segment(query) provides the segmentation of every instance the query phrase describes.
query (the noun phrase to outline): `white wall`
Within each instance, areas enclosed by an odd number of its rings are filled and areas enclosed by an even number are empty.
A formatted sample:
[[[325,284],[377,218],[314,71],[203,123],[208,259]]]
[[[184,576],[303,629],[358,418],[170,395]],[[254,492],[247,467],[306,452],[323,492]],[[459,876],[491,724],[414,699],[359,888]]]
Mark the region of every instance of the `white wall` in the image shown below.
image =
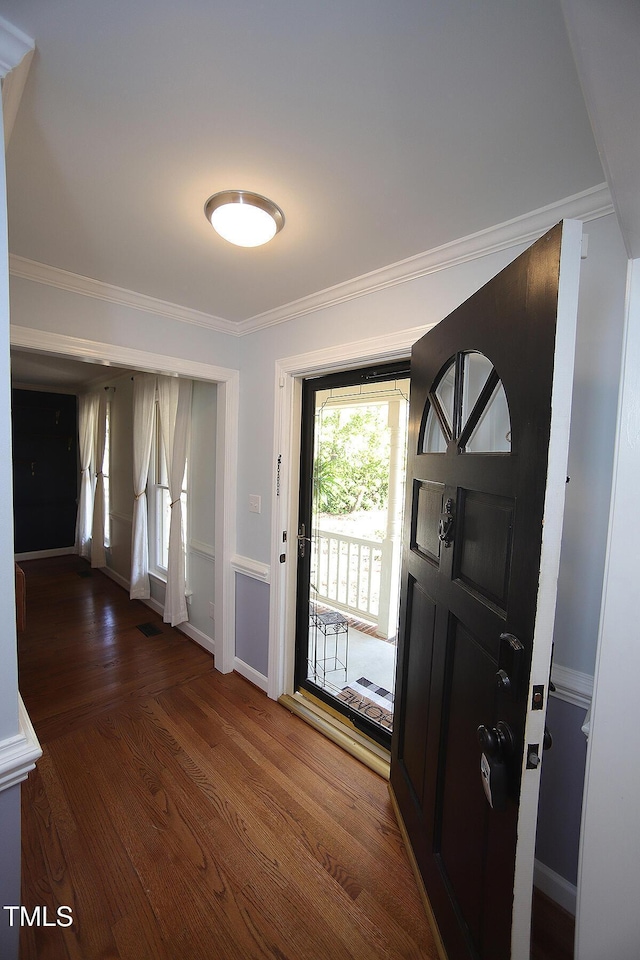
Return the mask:
[[[584,800],[579,880],[576,951],[576,960],[600,960],[605,956],[621,960],[636,960],[640,954],[640,911],[637,904],[640,887],[640,831],[638,827],[638,806],[640,794],[640,729],[636,709],[640,672],[640,650],[637,601],[640,564],[640,510],[638,506],[638,487],[640,475],[640,259],[630,263],[627,331],[621,389],[609,541],[587,763],[587,783]]]
[[[2,494],[0,501],[0,639],[0,766],[2,766],[5,742],[8,750],[19,729],[17,660],[15,618],[15,595],[12,494],[9,344],[9,311],[5,179],[0,109],[0,487]],[[20,848],[16,840],[20,835],[20,787],[16,786],[0,791],[0,852],[2,856],[2,880],[0,887],[3,900],[0,906],[20,903]],[[0,955],[8,959],[17,957],[17,930],[9,928],[6,911],[0,919]]]
[[[215,461],[217,402],[217,385],[195,381],[193,387],[189,474],[188,555],[188,585],[192,593],[189,602],[189,623],[203,636],[214,642],[214,622],[211,615],[210,604],[215,602],[214,591],[215,563],[215,486],[216,466]]]
[[[570,481],[567,485],[555,633],[554,663],[593,676],[599,621],[601,592],[607,535],[622,347],[627,264],[625,248],[615,217],[610,216],[586,225],[588,257],[582,260],[568,470]]]
[[[0,642],[0,771],[3,781],[0,796],[0,861],[1,865],[0,906],[20,904],[20,782],[12,782],[12,770],[20,766],[21,727],[19,716],[15,606],[12,461],[11,446],[11,393],[9,346],[9,301],[7,223],[2,109],[0,104],[0,488],[2,495],[0,502]],[[0,957],[12,960],[18,956],[18,929],[9,927],[6,910],[0,912]],[[7,64],[6,33],[3,25],[0,46],[4,66],[16,65],[22,55]]]

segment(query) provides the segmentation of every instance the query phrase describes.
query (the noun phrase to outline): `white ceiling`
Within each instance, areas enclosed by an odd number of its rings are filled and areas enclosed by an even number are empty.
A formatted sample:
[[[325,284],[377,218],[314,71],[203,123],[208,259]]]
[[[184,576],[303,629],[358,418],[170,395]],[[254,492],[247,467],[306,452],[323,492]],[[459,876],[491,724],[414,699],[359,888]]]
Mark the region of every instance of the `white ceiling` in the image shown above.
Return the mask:
[[[588,189],[604,180],[558,0],[185,0],[0,0],[0,15],[34,39],[37,47],[7,152],[10,251],[15,255],[232,321],[241,321]],[[251,189],[271,197],[285,210],[285,228],[268,246],[254,250],[232,247],[218,237],[204,219],[203,206],[210,194],[226,188]]]
[[[14,388],[35,386],[57,392],[79,393],[90,387],[108,379],[112,379],[125,372],[119,368],[62,357],[17,350],[14,347],[11,351],[11,380]]]

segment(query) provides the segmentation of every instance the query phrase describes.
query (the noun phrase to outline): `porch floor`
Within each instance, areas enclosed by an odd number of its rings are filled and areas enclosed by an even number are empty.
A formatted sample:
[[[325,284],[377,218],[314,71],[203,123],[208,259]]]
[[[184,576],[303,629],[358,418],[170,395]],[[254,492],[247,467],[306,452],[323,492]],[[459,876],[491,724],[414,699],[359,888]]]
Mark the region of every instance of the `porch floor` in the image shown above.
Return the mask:
[[[321,673],[316,681],[321,686],[337,691],[352,682],[364,677],[381,687],[393,693],[395,684],[396,644],[364,633],[349,623],[347,669],[346,680],[344,669],[327,670],[324,677],[326,683],[322,684]],[[339,649],[341,654],[344,650],[344,638]],[[310,633],[310,650],[313,638]]]

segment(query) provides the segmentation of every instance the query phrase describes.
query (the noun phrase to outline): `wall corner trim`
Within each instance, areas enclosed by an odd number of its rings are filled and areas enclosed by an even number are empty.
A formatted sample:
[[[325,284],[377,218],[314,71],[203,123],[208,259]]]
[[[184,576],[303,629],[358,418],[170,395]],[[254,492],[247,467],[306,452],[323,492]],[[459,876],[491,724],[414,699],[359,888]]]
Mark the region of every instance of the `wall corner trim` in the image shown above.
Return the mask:
[[[235,554],[231,559],[231,567],[236,572],[266,583],[270,583],[271,573],[271,565]]]
[[[19,695],[19,733],[0,742],[0,791],[7,789],[25,780],[42,754],[42,750],[34,729],[21,697]]]

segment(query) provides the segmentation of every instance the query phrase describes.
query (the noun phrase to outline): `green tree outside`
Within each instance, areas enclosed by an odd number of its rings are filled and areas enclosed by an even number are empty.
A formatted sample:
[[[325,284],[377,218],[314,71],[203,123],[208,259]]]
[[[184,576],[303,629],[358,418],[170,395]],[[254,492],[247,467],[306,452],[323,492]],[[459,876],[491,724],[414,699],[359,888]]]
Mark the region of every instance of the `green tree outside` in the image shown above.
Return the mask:
[[[329,413],[321,411],[317,421],[314,481],[315,505],[317,513],[340,515],[385,508],[387,504],[389,474],[389,436],[386,405],[377,404],[335,410]]]

